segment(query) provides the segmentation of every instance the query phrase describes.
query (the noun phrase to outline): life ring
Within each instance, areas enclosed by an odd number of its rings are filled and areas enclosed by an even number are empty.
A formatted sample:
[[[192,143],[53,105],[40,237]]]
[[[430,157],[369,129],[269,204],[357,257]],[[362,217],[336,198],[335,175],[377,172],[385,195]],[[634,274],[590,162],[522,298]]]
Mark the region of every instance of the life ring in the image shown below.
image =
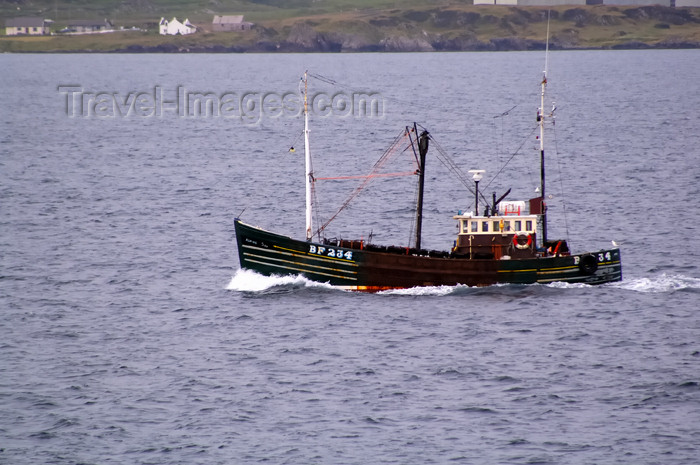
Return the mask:
[[[524,235],[526,234],[517,234],[513,236],[513,245],[518,249],[523,250],[528,248],[531,247],[532,243],[532,235],[530,234]],[[526,243],[522,244],[520,243],[519,239],[524,237],[528,238],[527,239]]]
[[[592,275],[597,271],[598,267],[598,262],[595,256],[588,254],[582,256],[579,263],[579,267],[582,273],[588,275]]]

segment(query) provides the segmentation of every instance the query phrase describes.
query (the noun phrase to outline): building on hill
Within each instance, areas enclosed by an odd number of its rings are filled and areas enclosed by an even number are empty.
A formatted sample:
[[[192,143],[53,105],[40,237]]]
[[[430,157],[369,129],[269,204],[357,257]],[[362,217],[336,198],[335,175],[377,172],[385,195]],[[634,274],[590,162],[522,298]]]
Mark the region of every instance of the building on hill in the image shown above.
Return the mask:
[[[601,1],[599,0],[517,0],[513,5],[524,6],[548,6],[569,5],[573,5],[580,6],[589,4],[593,1]]]
[[[672,0],[604,0],[600,3],[604,5],[625,6],[648,6],[657,5],[667,7],[672,6]]]
[[[473,0],[473,5],[498,5],[521,6],[546,6],[569,5],[605,5],[628,6],[647,6],[658,5],[668,7],[700,7],[700,0]]]
[[[7,19],[5,23],[6,31],[6,35],[46,35],[50,34],[50,24],[53,21],[38,17],[19,17],[15,18]]]
[[[98,33],[108,31],[112,31],[114,28],[112,23],[108,19],[101,20],[72,20],[67,22],[67,29],[72,32],[83,33]]]
[[[473,0],[473,5],[496,5],[519,6],[546,6],[569,5],[585,5],[592,1],[601,1],[599,0]]]
[[[171,21],[161,18],[159,25],[159,33],[162,35],[187,35],[196,32],[197,28],[186,19],[182,22],[179,21],[174,17]]]
[[[244,15],[215,15],[212,24],[213,31],[238,31],[251,30],[253,23],[244,21]]]

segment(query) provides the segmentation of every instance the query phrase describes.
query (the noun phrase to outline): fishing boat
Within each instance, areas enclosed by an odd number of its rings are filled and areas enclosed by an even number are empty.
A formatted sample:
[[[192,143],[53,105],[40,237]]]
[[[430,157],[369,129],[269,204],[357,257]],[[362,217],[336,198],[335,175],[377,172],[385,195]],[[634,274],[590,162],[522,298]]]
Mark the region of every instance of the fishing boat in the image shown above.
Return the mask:
[[[305,158],[306,217],[306,237],[298,240],[234,219],[240,267],[265,275],[301,275],[310,280],[328,283],[343,289],[372,292],[385,290],[426,286],[486,286],[498,284],[570,283],[601,284],[622,280],[622,270],[619,247],[577,254],[570,251],[566,239],[552,239],[548,238],[545,174],[545,124],[554,114],[544,110],[547,74],[546,66],[541,84],[541,97],[538,111],[540,183],[536,197],[524,200],[505,200],[511,189],[498,198],[486,199],[479,189],[479,182],[484,175],[484,170],[471,170],[474,198],[474,211],[460,212],[452,217],[459,229],[450,249],[438,251],[421,249],[421,241],[426,158],[433,137],[429,131],[415,123],[405,128],[391,147],[397,148],[403,144],[415,155],[418,190],[413,244],[387,246],[374,244],[363,239],[327,239],[322,232],[333,218],[314,231],[312,220],[312,189],[316,179],[312,170],[309,142],[308,71],[302,79]]]

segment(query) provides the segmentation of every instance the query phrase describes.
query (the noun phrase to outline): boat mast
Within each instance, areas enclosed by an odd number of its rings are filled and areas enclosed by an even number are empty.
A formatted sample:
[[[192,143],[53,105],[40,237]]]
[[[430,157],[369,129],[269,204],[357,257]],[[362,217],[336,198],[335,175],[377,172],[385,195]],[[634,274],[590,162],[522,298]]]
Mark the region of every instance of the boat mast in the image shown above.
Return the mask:
[[[538,120],[540,131],[540,161],[541,169],[540,192],[542,203],[542,233],[543,247],[547,240],[547,227],[546,206],[544,201],[545,197],[545,161],[544,138],[544,123],[545,119],[544,112],[544,102],[545,90],[547,82],[546,75],[546,69],[541,84],[541,105],[538,114]]]
[[[419,165],[418,169],[419,173],[418,196],[417,200],[416,219],[416,226],[415,247],[420,250],[421,246],[422,224],[422,216],[424,192],[425,168],[426,152],[420,149],[420,144],[421,144],[417,129],[416,123],[414,123],[414,128],[413,128],[417,143],[419,147]]]
[[[311,157],[309,145],[308,104],[307,94],[308,96],[308,71],[305,71],[303,81],[304,79],[304,132],[305,154],[305,181],[306,203],[306,240],[311,242],[312,236],[312,179]]]
[[[429,133],[425,130],[418,136],[417,124],[415,122],[413,129],[418,147],[418,161],[419,165],[418,170],[419,177],[418,194],[416,214],[416,225],[415,248],[421,250],[422,221],[423,217],[423,204],[425,177],[425,169],[426,157],[429,146]]]
[[[548,55],[549,25],[549,11],[548,13],[547,36],[545,62],[545,67],[541,84],[541,99],[540,106],[537,117],[540,131],[539,137],[540,143],[540,150],[541,180],[540,187],[542,219],[542,244],[544,248],[547,241],[547,216],[545,200],[545,161],[544,138],[544,125],[545,121],[544,106],[544,102],[547,79]]]

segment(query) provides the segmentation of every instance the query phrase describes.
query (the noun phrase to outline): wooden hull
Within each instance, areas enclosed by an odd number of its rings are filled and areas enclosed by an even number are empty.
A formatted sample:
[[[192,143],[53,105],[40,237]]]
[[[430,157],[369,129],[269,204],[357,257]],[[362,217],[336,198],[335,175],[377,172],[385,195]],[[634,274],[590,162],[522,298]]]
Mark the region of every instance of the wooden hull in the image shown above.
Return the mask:
[[[241,268],[252,270],[264,275],[302,275],[313,281],[327,282],[332,285],[352,290],[371,291],[422,286],[452,286],[460,284],[471,286],[485,286],[501,283],[524,284],[560,282],[598,284],[622,280],[622,274],[619,248],[575,255],[503,260],[420,256],[405,254],[373,251],[354,248],[348,248],[297,240],[248,225],[236,219],[235,226]]]

